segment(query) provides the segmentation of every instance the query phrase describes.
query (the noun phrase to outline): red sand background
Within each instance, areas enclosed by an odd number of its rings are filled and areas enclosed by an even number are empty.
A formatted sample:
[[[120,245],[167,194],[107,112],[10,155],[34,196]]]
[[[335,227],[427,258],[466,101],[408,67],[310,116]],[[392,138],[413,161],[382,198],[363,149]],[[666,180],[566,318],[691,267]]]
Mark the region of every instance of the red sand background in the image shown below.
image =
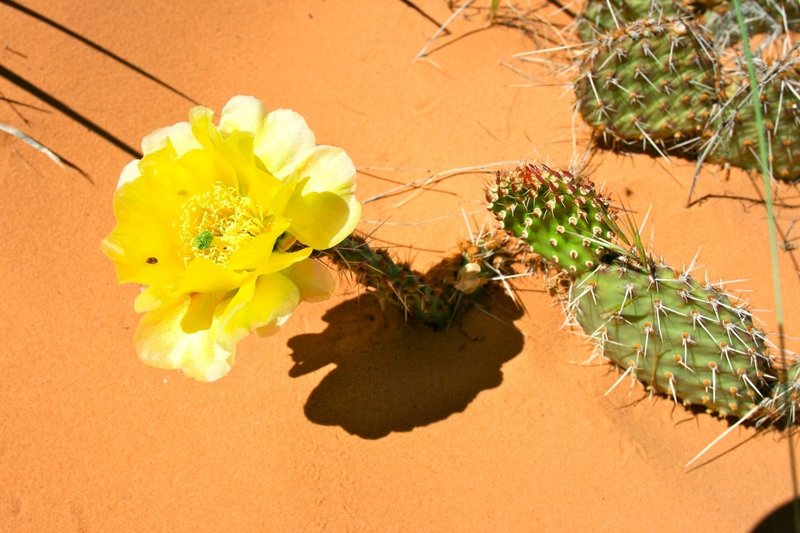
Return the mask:
[[[119,172],[131,157],[5,79],[0,81],[3,96],[40,108],[17,107],[28,123],[0,101],[0,121],[20,127],[82,168],[94,182],[69,169],[62,169],[12,136],[0,135],[0,262],[3,282],[0,311],[0,529],[10,531],[475,530],[680,530],[747,531],[791,497],[787,441],[777,433],[738,429],[691,470],[682,466],[728,425],[705,414],[696,415],[625,385],[602,397],[617,376],[607,365],[579,366],[590,350],[578,337],[559,329],[563,317],[537,278],[520,284],[524,315],[501,297],[492,307],[505,324],[473,311],[462,326],[439,334],[405,323],[394,310],[383,311],[344,279],[336,297],[323,304],[302,306],[277,336],[241,342],[235,370],[220,382],[205,384],[140,364],[132,347],[134,286],[117,287],[111,263],[100,254],[99,241],[112,228],[111,198]],[[501,27],[481,32],[485,18],[457,19],[426,61],[411,61],[437,27],[401,1],[192,2],[28,1],[27,6],[101,45],[217,110],[234,94],[253,94],[274,107],[291,107],[305,116],[321,143],[344,146],[362,171],[407,182],[451,168],[522,158],[541,159],[564,167],[571,157],[572,95],[557,80],[510,57],[534,45],[517,31]],[[712,199],[689,209],[684,207],[693,167],[685,162],[669,166],[644,156],[600,155],[591,175],[642,215],[651,206],[656,249],[677,267],[688,263],[698,249],[713,278],[744,279],[754,308],[773,309],[764,208],[745,201]],[[0,8],[1,63],[133,146],[154,128],[185,119],[192,104],[74,39],[4,4]],[[467,233],[460,208],[482,221],[482,175],[457,178],[403,206],[394,209],[395,198],[366,204],[363,231],[388,218],[378,236],[414,247],[397,251],[424,270]],[[758,189],[744,173],[709,169],[703,173],[699,192],[756,197]],[[800,285],[790,253],[780,253],[788,332],[800,332]],[[359,184],[361,199],[387,190],[392,184],[362,173]],[[427,0],[417,4],[440,22],[451,15],[445,1]],[[798,203],[796,190],[785,186],[779,191],[784,201]],[[785,229],[796,214],[786,208],[778,213]],[[503,65],[503,61],[535,76],[531,81]],[[582,150],[589,135],[581,129],[578,149]],[[760,313],[774,330],[774,314]]]

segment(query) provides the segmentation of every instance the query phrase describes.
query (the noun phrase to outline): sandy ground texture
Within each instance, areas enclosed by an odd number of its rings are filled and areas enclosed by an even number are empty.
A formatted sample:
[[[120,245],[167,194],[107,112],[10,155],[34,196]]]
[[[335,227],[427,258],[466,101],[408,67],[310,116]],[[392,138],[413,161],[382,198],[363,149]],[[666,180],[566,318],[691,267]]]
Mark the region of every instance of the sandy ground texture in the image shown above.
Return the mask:
[[[689,470],[683,466],[730,423],[680,408],[626,384],[603,396],[619,375],[607,364],[581,365],[591,348],[562,327],[563,317],[539,276],[516,284],[523,311],[501,294],[487,304],[495,318],[474,309],[449,331],[437,332],[405,322],[400,312],[382,307],[345,278],[329,302],[302,305],[276,336],[243,340],[232,373],[212,385],[142,365],[131,342],[138,319],[131,306],[137,287],[117,285],[112,265],[100,252],[100,241],[114,225],[110,203],[119,171],[132,157],[124,150],[158,127],[184,120],[192,103],[163,84],[217,110],[234,94],[254,94],[272,107],[291,107],[305,116],[320,142],[345,147],[359,168],[359,196],[363,201],[403,183],[446,170],[523,159],[564,166],[587,146],[588,133],[573,116],[573,95],[548,69],[512,57],[538,45],[517,29],[486,26],[485,12],[456,18],[423,60],[412,61],[438,26],[401,0],[300,0],[289,2],[66,2],[30,0],[23,4],[45,20],[0,2],[1,122],[24,130],[82,169],[61,168],[15,137],[0,133],[0,265],[4,282],[0,310],[0,531],[300,531],[304,530],[435,531],[748,531],[792,498],[787,441],[781,434],[740,427]],[[744,173],[705,168],[694,197],[711,196],[687,209],[693,164],[676,161],[670,166],[646,156],[597,155],[590,176],[642,217],[651,208],[645,235],[672,265],[688,265],[697,250],[712,279],[736,280],[771,331],[775,323],[764,207],[756,202],[762,187]],[[423,270],[434,264],[472,228],[484,223],[482,190],[487,174],[453,176],[425,194],[385,197],[366,203],[361,229],[394,244],[396,253]],[[800,284],[791,252],[780,252],[787,331],[800,335]],[[445,1],[425,0],[415,4],[440,24],[452,14]],[[783,185],[777,192],[785,204],[799,204],[797,190]],[[796,210],[779,209],[783,229],[789,230]],[[103,52],[115,54],[158,79],[158,83]],[[76,113],[68,117],[48,95]],[[108,132],[107,140],[81,117]]]

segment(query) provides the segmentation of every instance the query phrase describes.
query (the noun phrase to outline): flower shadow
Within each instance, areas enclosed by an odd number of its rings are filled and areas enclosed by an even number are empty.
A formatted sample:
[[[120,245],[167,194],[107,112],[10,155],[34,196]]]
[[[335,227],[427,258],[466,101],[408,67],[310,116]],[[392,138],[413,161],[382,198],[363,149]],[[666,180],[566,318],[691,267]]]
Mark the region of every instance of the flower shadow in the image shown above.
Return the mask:
[[[524,336],[511,322],[522,316],[522,311],[504,294],[496,294],[479,309],[473,308],[467,311],[461,320],[446,331],[434,331],[422,325],[405,321],[402,313],[394,308],[382,309],[376,298],[367,296],[346,301],[329,310],[323,318],[329,325],[322,333],[298,335],[288,341],[294,365],[288,374],[294,378],[306,375],[332,363],[336,365],[310,394],[305,406],[305,414],[310,421],[323,425],[338,425],[348,432],[366,439],[378,439],[395,432],[407,431],[436,422],[463,411],[481,391],[497,387],[503,381],[502,366],[522,351]]]

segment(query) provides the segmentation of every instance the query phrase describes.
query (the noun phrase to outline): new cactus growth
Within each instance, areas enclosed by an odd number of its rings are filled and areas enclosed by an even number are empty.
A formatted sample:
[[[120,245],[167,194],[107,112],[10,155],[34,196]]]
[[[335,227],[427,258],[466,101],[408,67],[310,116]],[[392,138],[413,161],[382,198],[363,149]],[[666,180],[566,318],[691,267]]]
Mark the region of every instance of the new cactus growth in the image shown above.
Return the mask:
[[[716,64],[705,37],[700,29],[681,18],[668,18],[661,20],[641,20],[630,23],[620,30],[601,36],[587,52],[580,65],[580,75],[575,84],[578,108],[586,121],[595,131],[595,140],[602,146],[614,149],[653,151],[673,150],[679,153],[696,151],[703,137],[708,135],[707,130],[710,106],[717,100]]]
[[[376,249],[371,247],[364,236],[353,234],[333,248],[317,252],[320,257],[325,257],[342,270],[353,274],[358,282],[372,291],[383,301],[400,307],[411,317],[437,329],[448,326],[466,302],[479,294],[482,287],[493,278],[502,277],[511,273],[515,265],[522,263],[532,264],[513,241],[504,235],[480,235],[473,241],[462,242],[457,253],[436,265],[425,275],[414,270],[406,263],[396,262],[385,249]]]
[[[502,228],[528,244],[533,251],[558,267],[572,274],[579,274],[591,269],[608,253],[607,245],[615,236],[614,223],[609,213],[607,199],[595,192],[592,184],[567,172],[556,171],[545,166],[525,165],[515,169],[499,173],[495,184],[487,189],[489,208],[501,223]]]
[[[590,182],[566,172],[555,171],[544,166],[524,165],[514,170],[499,172],[494,185],[487,190],[490,210],[495,213],[504,229],[529,244],[536,253],[545,252],[551,263],[568,280],[570,287],[565,310],[596,343],[598,351],[620,368],[640,381],[650,390],[667,395],[685,405],[698,405],[721,415],[740,415],[769,396],[773,364],[765,346],[764,333],[753,325],[752,316],[745,305],[733,303],[722,288],[695,280],[689,271],[679,272],[645,254],[637,237],[634,252],[627,252],[619,246],[628,241],[614,221],[615,215],[607,200],[598,195]],[[599,233],[603,236],[602,250],[594,249]],[[550,235],[566,237],[551,243]],[[552,228],[571,228],[561,232]]]

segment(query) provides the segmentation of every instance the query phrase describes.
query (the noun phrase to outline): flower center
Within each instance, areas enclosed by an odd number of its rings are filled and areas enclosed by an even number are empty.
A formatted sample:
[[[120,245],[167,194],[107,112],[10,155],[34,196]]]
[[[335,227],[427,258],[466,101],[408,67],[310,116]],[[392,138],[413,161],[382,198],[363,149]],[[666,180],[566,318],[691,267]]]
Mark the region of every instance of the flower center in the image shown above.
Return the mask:
[[[246,241],[262,233],[265,225],[265,217],[261,209],[251,198],[241,195],[236,188],[216,182],[211,190],[194,196],[184,204],[178,227],[179,235],[184,247],[184,253],[187,264],[193,257],[205,257],[219,264],[225,264],[230,256]]]

